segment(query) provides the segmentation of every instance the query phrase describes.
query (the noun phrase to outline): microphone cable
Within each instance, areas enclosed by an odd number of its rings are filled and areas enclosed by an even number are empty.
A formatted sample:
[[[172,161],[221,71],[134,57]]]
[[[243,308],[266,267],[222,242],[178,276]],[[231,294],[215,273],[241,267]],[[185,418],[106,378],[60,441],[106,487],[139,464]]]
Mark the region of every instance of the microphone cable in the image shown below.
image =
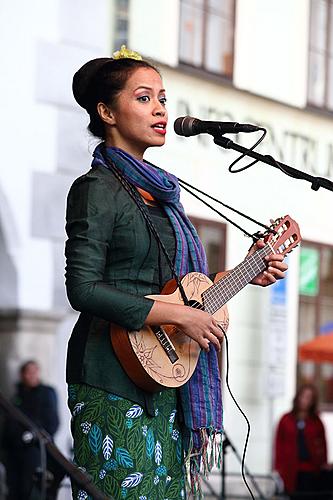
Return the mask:
[[[233,401],[235,405],[245,420],[246,421],[247,429],[246,437],[243,449],[242,457],[241,462],[241,473],[243,481],[246,487],[250,494],[252,500],[255,500],[253,493],[247,481],[245,474],[245,459],[251,430],[251,426],[248,418],[245,413],[240,406],[232,392],[230,387],[229,380],[229,343],[227,335],[225,331],[221,325],[219,325],[224,334],[226,349],[225,348],[226,358],[226,373],[225,378],[226,384],[229,394]]]
[[[258,159],[256,159],[247,165],[243,167],[236,169],[231,168],[248,154],[246,153],[253,151],[263,140],[267,134],[267,130],[263,127],[257,127],[264,133],[262,135],[254,145],[249,148],[237,158],[228,166],[228,171],[231,173],[238,173],[243,171],[249,168],[260,161],[262,161]],[[272,161],[277,168],[285,174],[290,177],[294,178],[294,176],[283,167],[284,166],[271,155],[264,155],[266,159]]]
[[[256,500],[246,478],[246,470],[245,459],[251,431],[251,426],[247,416],[240,406],[233,393],[230,387],[229,380],[230,365],[229,354],[229,341],[225,330],[220,324],[219,326],[224,334],[226,347],[225,351],[226,353],[226,373],[225,380],[229,395],[246,422],[247,430],[241,461],[241,473],[243,481],[250,495],[252,500]],[[183,180],[178,178],[179,183],[183,189],[217,213],[223,218],[228,221],[248,236],[252,237],[254,242],[259,239],[262,235],[257,233],[251,235],[245,230],[239,226],[191,190],[193,189],[201,194],[206,196],[214,201],[219,203],[227,208],[251,221],[256,223],[265,228],[267,231],[275,233],[273,229],[243,213],[225,204],[219,200],[206,193]],[[254,484],[261,498],[264,498],[258,488],[254,482]],[[259,143],[263,140],[265,134],[261,137]]]
[[[252,151],[262,142],[265,137],[267,133],[266,129],[262,127],[258,127],[260,128],[258,129],[262,131],[262,134],[255,144],[249,148],[246,149],[246,152],[243,153],[235,160],[229,165],[228,169],[230,173],[238,173],[243,171],[249,168],[259,161],[260,160],[256,159],[247,165],[244,166],[237,169],[232,169],[233,166],[246,156],[248,152]]]

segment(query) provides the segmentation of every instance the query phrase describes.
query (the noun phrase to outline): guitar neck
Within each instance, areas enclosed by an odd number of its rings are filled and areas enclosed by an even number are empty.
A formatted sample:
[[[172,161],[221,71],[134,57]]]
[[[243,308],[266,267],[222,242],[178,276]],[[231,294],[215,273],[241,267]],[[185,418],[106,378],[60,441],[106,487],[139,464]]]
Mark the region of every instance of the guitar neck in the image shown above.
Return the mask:
[[[266,246],[249,256],[242,262],[238,265],[224,277],[205,291],[202,295],[203,299],[204,309],[211,314],[213,314],[217,311],[267,267],[267,262],[264,258],[273,252],[272,248],[268,243]]]

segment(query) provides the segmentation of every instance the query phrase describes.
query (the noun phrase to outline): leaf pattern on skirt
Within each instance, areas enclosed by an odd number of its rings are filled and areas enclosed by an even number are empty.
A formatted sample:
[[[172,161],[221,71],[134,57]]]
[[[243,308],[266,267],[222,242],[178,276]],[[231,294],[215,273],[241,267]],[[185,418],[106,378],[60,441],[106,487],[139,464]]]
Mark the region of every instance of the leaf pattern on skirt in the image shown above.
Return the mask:
[[[177,411],[175,408],[171,413],[169,418],[169,422],[172,423],[174,422],[176,413]]]
[[[113,441],[111,437],[112,436],[106,435],[103,441],[102,448],[103,455],[105,459],[105,460],[109,460],[111,457],[112,452],[113,448]]]
[[[155,445],[153,429],[149,429],[147,434],[146,441],[146,451],[147,457],[151,459],[153,457]]]
[[[76,404],[73,409],[72,414],[74,416],[76,416],[81,411],[85,404],[84,402],[80,402]]]
[[[117,448],[116,451],[116,459],[119,464],[124,467],[129,468],[133,467],[133,460],[129,453],[126,449],[121,448]]]
[[[162,449],[161,445],[159,441],[157,441],[155,447],[155,463],[158,465],[160,465],[162,460]]]
[[[102,445],[102,432],[98,425],[94,424],[91,428],[91,429],[88,435],[89,444],[91,449],[95,455],[97,455]]]
[[[126,417],[131,418],[136,418],[142,415],[143,414],[143,410],[141,406],[137,405],[133,405],[128,411],[127,410]]]
[[[177,399],[175,390],[166,390],[154,396],[152,414],[158,413],[157,417],[147,414],[143,406],[132,401],[111,394],[105,391],[85,385],[74,384],[70,390],[72,397],[69,401],[71,411],[76,410],[72,420],[74,443],[74,461],[80,467],[86,469],[92,480],[105,495],[116,500],[149,500],[166,499],[179,500],[185,485],[183,462],[182,438],[176,411]],[[73,498],[83,500],[91,500],[85,491],[73,485]],[[171,425],[173,432],[169,430]]]
[[[121,487],[128,488],[132,488],[136,486],[142,481],[143,475],[142,473],[137,472],[131,474],[124,479],[121,484]]]

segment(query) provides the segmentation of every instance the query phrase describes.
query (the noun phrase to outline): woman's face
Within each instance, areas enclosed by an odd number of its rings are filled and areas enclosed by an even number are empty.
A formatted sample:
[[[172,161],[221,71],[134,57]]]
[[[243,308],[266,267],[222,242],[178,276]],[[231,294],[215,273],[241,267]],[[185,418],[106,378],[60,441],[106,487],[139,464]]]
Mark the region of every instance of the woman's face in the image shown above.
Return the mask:
[[[313,392],[310,388],[306,388],[299,394],[298,401],[298,407],[300,411],[308,411],[313,403],[314,398],[314,394]]]
[[[165,92],[160,75],[154,69],[148,68],[139,68],[133,72],[127,81],[125,87],[118,96],[115,107],[111,109],[109,132],[107,136],[107,145],[118,147],[128,152],[141,160],[145,150],[151,146],[162,146],[165,142],[165,138],[168,115],[165,105],[166,101]]]

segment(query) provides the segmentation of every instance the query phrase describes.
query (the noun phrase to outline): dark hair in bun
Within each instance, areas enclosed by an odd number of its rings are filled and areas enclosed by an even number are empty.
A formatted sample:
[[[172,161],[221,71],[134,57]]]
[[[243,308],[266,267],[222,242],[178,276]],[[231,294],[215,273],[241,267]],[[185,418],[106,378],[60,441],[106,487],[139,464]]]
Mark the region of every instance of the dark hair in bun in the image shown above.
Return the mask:
[[[128,79],[135,70],[139,68],[150,68],[160,73],[153,65],[146,61],[127,58],[116,59],[108,58],[99,58],[90,61],[83,65],[74,75],[72,88],[74,97],[78,104],[86,110],[90,117],[90,122],[88,126],[89,131],[95,136],[105,140],[105,125],[103,121],[100,117],[97,110],[97,103],[102,102],[111,106],[115,105],[118,95],[124,88]]]

